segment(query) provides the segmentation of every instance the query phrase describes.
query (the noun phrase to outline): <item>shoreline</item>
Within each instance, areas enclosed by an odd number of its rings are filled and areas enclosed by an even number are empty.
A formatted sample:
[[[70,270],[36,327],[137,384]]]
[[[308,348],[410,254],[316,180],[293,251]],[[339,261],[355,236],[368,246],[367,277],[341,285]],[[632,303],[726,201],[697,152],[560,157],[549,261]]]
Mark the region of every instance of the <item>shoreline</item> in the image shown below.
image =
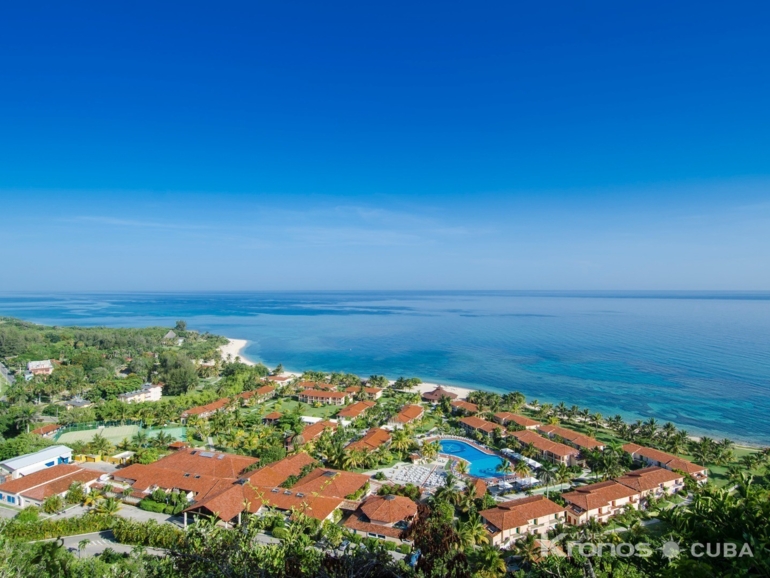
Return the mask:
[[[421,394],[431,391],[439,387],[458,395],[458,399],[466,399],[470,393],[478,391],[487,391],[500,394],[497,390],[478,388],[471,388],[459,386],[442,384],[434,382],[423,382],[409,390]],[[249,341],[244,339],[234,339],[227,337],[229,343],[220,347],[223,360],[230,354],[234,360],[237,355],[241,358],[241,362],[247,365],[256,365],[256,362],[243,356],[241,352],[247,347]],[[736,448],[755,450],[761,449],[767,446],[760,443],[737,440],[732,438]],[[295,371],[284,367],[283,375],[298,377],[302,375],[301,371]],[[703,436],[691,435],[687,437],[694,441],[698,441],[702,437],[712,437],[707,434],[703,434]],[[388,380],[392,384],[395,380]]]
[[[228,343],[219,348],[222,359],[226,361],[229,355],[234,362],[236,357],[240,357],[240,362],[251,366],[256,365],[256,363],[244,356],[242,352],[248,344],[248,341],[244,339],[234,339],[228,338]]]

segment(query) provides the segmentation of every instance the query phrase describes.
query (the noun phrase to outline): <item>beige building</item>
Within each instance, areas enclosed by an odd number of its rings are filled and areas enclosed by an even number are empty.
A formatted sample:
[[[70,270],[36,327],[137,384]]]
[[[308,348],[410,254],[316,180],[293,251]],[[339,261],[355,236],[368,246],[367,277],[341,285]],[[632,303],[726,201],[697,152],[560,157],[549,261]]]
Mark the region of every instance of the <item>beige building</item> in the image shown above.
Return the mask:
[[[575,525],[581,525],[594,518],[600,522],[606,522],[612,517],[623,512],[627,506],[638,509],[641,496],[637,490],[613,480],[582,486],[571,492],[563,494],[562,497],[568,504],[566,511],[568,523]]]
[[[162,396],[162,385],[154,385],[148,383],[143,385],[141,389],[119,395],[118,399],[126,403],[130,403],[153,402],[160,401]]]
[[[529,534],[534,534],[538,537],[545,535],[558,524],[565,522],[565,509],[542,495],[538,495],[501,503],[497,507],[481,511],[480,515],[485,522],[492,544],[499,547],[507,547]]]
[[[645,498],[650,495],[657,497],[674,494],[684,488],[684,475],[662,468],[656,466],[653,466],[634,471],[630,471],[625,475],[615,479],[616,481],[635,490],[640,494],[641,498]]]
[[[318,403],[329,405],[334,405],[343,406],[347,404],[348,394],[343,392],[318,390],[312,389],[306,389],[298,394],[298,398],[300,402],[311,404]]]
[[[417,504],[408,498],[391,494],[383,496],[371,496],[363,502],[359,508],[344,522],[344,526],[355,533],[367,537],[399,542],[403,539],[405,533],[417,517]]]
[[[630,443],[623,446],[622,449],[630,454],[634,460],[652,466],[656,466],[673,471],[681,471],[692,476],[698,483],[705,483],[708,478],[708,470],[703,466],[698,465],[677,456],[656,449],[638,445],[639,444]]]

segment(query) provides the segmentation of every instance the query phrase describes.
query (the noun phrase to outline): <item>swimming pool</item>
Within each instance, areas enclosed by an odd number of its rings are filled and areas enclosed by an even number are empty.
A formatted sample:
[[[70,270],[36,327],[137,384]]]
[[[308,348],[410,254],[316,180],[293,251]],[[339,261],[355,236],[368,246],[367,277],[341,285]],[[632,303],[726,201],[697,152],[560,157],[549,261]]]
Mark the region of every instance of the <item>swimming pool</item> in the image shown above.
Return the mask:
[[[459,457],[469,462],[468,473],[472,476],[483,478],[497,477],[501,479],[505,475],[497,471],[497,467],[504,461],[499,457],[495,455],[485,453],[465,442],[457,440],[446,440],[440,440],[441,453]]]

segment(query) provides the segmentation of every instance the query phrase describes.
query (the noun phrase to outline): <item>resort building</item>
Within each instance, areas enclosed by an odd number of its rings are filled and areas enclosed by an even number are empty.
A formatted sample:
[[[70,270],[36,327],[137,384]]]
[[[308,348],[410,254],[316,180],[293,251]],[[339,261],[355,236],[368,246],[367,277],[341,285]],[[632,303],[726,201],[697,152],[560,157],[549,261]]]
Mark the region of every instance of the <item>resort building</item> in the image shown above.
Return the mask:
[[[468,416],[478,413],[478,405],[465,401],[461,400],[457,400],[452,402],[451,401],[452,411],[455,414]]]
[[[422,394],[422,400],[432,403],[438,403],[444,398],[449,398],[450,400],[454,400],[459,396],[456,394],[448,391],[439,386],[439,387],[434,390]]]
[[[501,503],[496,507],[481,511],[480,515],[485,522],[492,544],[499,547],[506,547],[529,534],[544,536],[558,524],[565,522],[565,509],[542,495],[537,495]]]
[[[30,433],[42,436],[42,437],[51,438],[55,437],[56,434],[63,429],[63,426],[56,424],[48,424],[37,428],[31,431]]]
[[[286,441],[287,449],[292,450],[298,437],[301,437],[301,443],[307,443],[316,439],[322,435],[324,431],[329,430],[335,431],[337,427],[337,423],[326,420],[322,420],[304,427],[304,428],[299,436],[290,436]]]
[[[254,390],[246,391],[235,397],[246,400],[251,400],[252,403],[260,403],[265,401],[274,397],[276,393],[276,388],[269,385],[264,385]]]
[[[621,513],[628,507],[639,509],[640,495],[635,489],[612,480],[579,487],[574,491],[562,494],[562,498],[567,502],[567,520],[570,524],[579,525],[586,523],[589,519],[595,519],[600,522],[607,522],[611,517]]]
[[[72,462],[72,450],[66,446],[60,445],[56,445],[44,449],[37,452],[23,455],[0,462],[0,476],[5,476],[6,479],[15,479],[32,474],[36,472],[62,464],[68,464]]]
[[[645,468],[631,471],[623,476],[616,478],[615,481],[633,489],[643,498],[653,495],[655,497],[674,494],[684,488],[684,475],[662,468],[655,466]]]
[[[371,408],[376,406],[376,403],[372,401],[359,401],[348,406],[341,410],[336,417],[352,420],[362,415]]]
[[[118,399],[123,402],[128,403],[155,402],[161,400],[163,386],[158,384],[155,385],[148,383],[143,385],[141,389],[134,391],[118,395]]]
[[[368,480],[365,476],[323,469],[315,470],[298,481],[292,489],[278,487],[293,476],[298,477],[306,467],[316,462],[306,453],[299,453],[269,465],[254,472],[213,489],[208,494],[197,499],[184,513],[185,524],[189,513],[216,517],[227,524],[240,518],[244,511],[259,514],[267,508],[275,509],[286,513],[301,512],[320,521],[332,519],[333,512],[345,504],[345,498],[331,495],[353,489],[352,494],[364,487]],[[303,485],[307,491],[302,491]]]
[[[336,385],[326,382],[320,382],[302,381],[297,384],[297,388],[301,389],[309,389],[332,390],[336,390]]]
[[[371,496],[343,523],[345,527],[362,536],[397,542],[401,542],[406,532],[416,519],[417,515],[417,504],[409,498],[390,494],[383,496]]]
[[[517,438],[521,446],[526,446],[530,444],[537,450],[539,459],[567,465],[577,465],[579,458],[579,451],[574,448],[545,438],[530,430],[523,430],[510,433]]]
[[[564,441],[564,443],[573,447],[581,451],[598,449],[599,450],[604,450],[604,444],[590,437],[556,425],[541,425],[537,428],[540,433],[545,435],[550,438],[557,437]]]
[[[27,371],[33,375],[49,375],[53,373],[54,368],[53,364],[51,360],[42,360],[38,361],[31,361],[27,363]]]
[[[504,426],[508,426],[510,424],[515,424],[525,429],[536,429],[542,424],[539,422],[523,416],[509,412],[499,412],[494,414],[493,419],[498,423]]]
[[[90,400],[86,400],[79,396],[74,396],[68,400],[64,402],[65,407],[68,411],[74,408],[86,408],[92,406],[93,404]]]
[[[345,392],[352,396],[372,400],[378,400],[382,395],[383,389],[374,387],[356,386],[350,386],[345,389]]]
[[[388,431],[378,428],[372,428],[359,440],[349,444],[346,449],[353,451],[357,450],[367,452],[376,450],[377,448],[390,442],[391,437]]]
[[[298,394],[299,401],[301,402],[310,404],[317,403],[328,405],[334,405],[343,406],[347,404],[348,394],[344,392],[307,389]]]
[[[480,433],[487,436],[491,435],[496,431],[501,434],[505,434],[504,428],[500,425],[478,417],[470,416],[471,417],[466,417],[459,420],[460,425],[469,433],[479,432]]]
[[[48,498],[55,495],[64,497],[73,483],[81,483],[86,493],[90,491],[91,485],[99,479],[101,472],[83,469],[74,465],[60,464],[0,484],[0,503],[6,504],[21,508],[31,505],[40,506]]]
[[[708,470],[704,467],[693,463],[687,460],[674,455],[659,450],[638,445],[633,443],[622,445],[622,449],[631,455],[635,461],[667,469],[673,471],[681,471],[688,474],[700,483],[705,483],[708,478]]]
[[[398,414],[395,415],[390,421],[393,425],[400,426],[413,422],[421,418],[424,414],[424,407],[417,405],[411,404],[403,407]]]
[[[262,419],[263,424],[270,425],[276,425],[282,416],[281,412],[274,412],[269,413],[265,416]]]
[[[350,472],[323,468],[317,468],[302,478],[291,487],[293,491],[309,495],[317,495],[329,497],[342,498],[349,500],[362,499],[368,488],[369,476]]]

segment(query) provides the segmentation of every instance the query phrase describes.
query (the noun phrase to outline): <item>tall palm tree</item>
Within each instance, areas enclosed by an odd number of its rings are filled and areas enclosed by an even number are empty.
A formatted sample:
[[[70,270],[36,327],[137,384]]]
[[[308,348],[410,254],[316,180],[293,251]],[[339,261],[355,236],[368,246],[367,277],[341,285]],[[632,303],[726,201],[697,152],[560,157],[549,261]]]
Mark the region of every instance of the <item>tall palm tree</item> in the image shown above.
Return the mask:
[[[514,472],[514,467],[512,466],[510,461],[506,459],[502,459],[500,463],[496,466],[496,471],[502,473],[505,479],[507,479],[507,476]]]
[[[459,524],[459,534],[462,547],[468,549],[474,546],[489,543],[489,534],[479,514],[474,512],[470,514],[467,521]]]
[[[537,476],[540,481],[546,485],[546,497],[549,497],[549,488],[552,483],[557,479],[555,466],[552,464],[545,464],[537,471]]]
[[[503,558],[501,553],[498,549],[488,545],[485,545],[480,548],[472,552],[470,557],[475,577],[482,578],[501,578],[507,574],[507,566]]]
[[[531,469],[527,463],[522,460],[517,461],[513,469],[513,470],[519,477],[524,478],[529,477],[531,473]]]

